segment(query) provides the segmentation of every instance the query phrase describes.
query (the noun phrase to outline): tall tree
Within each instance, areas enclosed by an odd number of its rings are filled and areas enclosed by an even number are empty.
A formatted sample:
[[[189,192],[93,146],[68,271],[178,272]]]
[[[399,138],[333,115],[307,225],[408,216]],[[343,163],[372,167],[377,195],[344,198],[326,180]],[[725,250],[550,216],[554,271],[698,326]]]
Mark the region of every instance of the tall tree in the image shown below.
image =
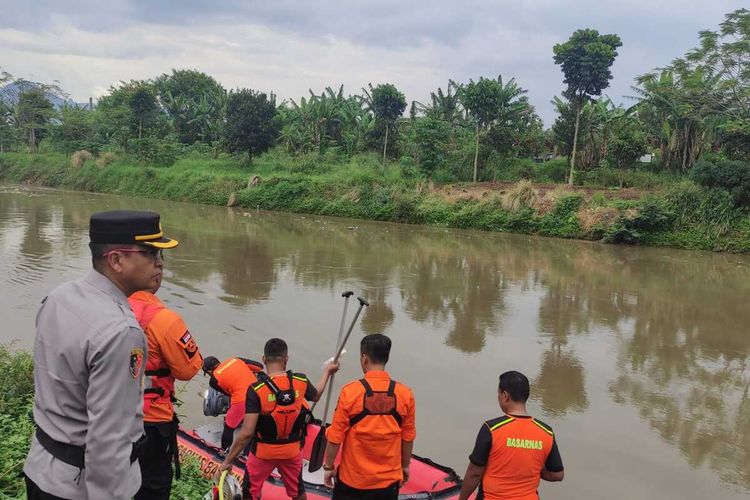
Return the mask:
[[[102,144],[95,135],[94,119],[95,113],[87,108],[73,105],[66,105],[59,110],[59,114],[56,121],[56,125],[52,128],[51,135],[52,140],[56,147],[67,153],[71,153],[78,150],[86,150],[94,152],[98,152]]]
[[[488,131],[494,126],[502,127],[507,133],[521,126],[521,122],[533,114],[533,109],[523,95],[526,91],[517,85],[513,77],[504,84],[501,74],[496,80],[480,77],[478,82],[471,81],[459,89],[462,104],[474,121],[475,129],[475,149],[473,175],[473,181],[477,183],[480,134],[484,131]],[[503,144],[504,141],[498,140],[497,144],[502,153],[509,149],[508,144]]]
[[[226,91],[214,78],[202,72],[195,70],[173,70],[171,74],[163,74],[154,81],[157,91],[159,102],[173,120],[174,127],[181,142],[191,144],[199,140],[210,141],[216,138],[221,127],[216,122],[221,122],[223,116]]]
[[[389,131],[395,124],[397,119],[402,116],[407,104],[404,94],[399,91],[393,84],[380,84],[373,89],[371,94],[372,104],[372,111],[376,120],[384,124],[385,128],[385,135],[383,151],[383,158],[385,161],[387,151]]]
[[[531,149],[540,149],[532,144],[536,141],[531,136],[539,135],[542,128],[541,121],[525,95],[527,91],[519,86],[513,77],[504,83],[501,74],[497,80],[499,87],[499,98],[497,104],[497,108],[494,118],[491,122],[488,132],[491,145],[500,156],[505,158],[524,153],[531,155]]]
[[[108,128],[111,124],[119,129],[127,129],[123,135],[124,141],[135,136],[139,139],[153,135],[165,118],[157,102],[155,85],[150,81],[132,80],[128,82],[122,81],[118,84],[110,87],[108,94],[99,99],[97,106],[98,111],[107,115]],[[113,122],[121,119],[120,123]]]
[[[553,50],[555,63],[561,66],[565,77],[563,82],[568,86],[563,95],[573,103],[576,118],[573,145],[570,161],[570,172],[568,181],[572,186],[574,179],[578,134],[581,113],[585,101],[593,96],[601,95],[602,90],[609,86],[609,82],[612,78],[611,67],[617,55],[617,48],[623,44],[616,34],[601,35],[595,29],[581,29],[574,32],[567,42],[554,45]]]
[[[253,155],[261,154],[272,146],[279,133],[280,127],[274,96],[248,89],[239,89],[228,94],[226,109],[226,122],[223,129],[224,143],[229,151],[238,152],[246,152],[250,161]]]
[[[14,117],[13,112],[13,108],[11,104],[6,98],[3,92],[3,88],[5,84],[13,79],[12,75],[4,71],[0,70],[0,153],[5,151],[6,147],[12,145],[16,140],[16,135],[12,125]]]
[[[15,110],[16,122],[17,126],[26,138],[29,152],[36,152],[39,143],[46,133],[51,119],[54,114],[53,106],[47,98],[43,89],[39,88],[34,88],[21,93]]]

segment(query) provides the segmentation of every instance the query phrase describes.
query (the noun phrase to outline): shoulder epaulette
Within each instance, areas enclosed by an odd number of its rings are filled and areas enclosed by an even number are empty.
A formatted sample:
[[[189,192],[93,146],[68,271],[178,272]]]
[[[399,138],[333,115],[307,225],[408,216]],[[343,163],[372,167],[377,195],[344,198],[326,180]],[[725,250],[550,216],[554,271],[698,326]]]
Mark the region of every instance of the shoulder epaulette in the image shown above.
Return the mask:
[[[507,417],[503,417],[485,422],[485,424],[491,432],[515,420],[511,417],[505,416]]]
[[[539,427],[546,432],[554,437],[554,433],[551,427],[544,423],[534,418],[532,418],[532,422],[533,422]]]

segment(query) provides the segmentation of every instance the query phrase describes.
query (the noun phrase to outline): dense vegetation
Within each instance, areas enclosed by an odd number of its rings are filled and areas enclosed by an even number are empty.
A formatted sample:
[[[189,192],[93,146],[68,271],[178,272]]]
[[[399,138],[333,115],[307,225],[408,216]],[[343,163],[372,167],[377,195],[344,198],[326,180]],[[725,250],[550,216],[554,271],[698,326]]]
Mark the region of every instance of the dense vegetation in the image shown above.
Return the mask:
[[[242,206],[623,242],[743,251],[750,191],[750,11],[743,9],[728,14],[718,30],[700,32],[700,45],[669,64],[637,77],[632,107],[621,107],[602,95],[612,77],[611,68],[622,43],[618,36],[584,28],[553,48],[555,63],[560,64],[567,90],[553,99],[558,117],[546,131],[520,81],[502,76],[449,84],[432,92],[428,102],[411,102],[392,84],[369,85],[358,94],[345,94],[343,85],[278,103],[275,95],[248,89],[225,90],[213,77],[194,70],[176,70],[149,80],[120,82],[93,106],[67,105],[55,110],[46,96],[63,92],[57,87],[22,81],[3,73],[2,80],[24,90],[13,100],[0,92],[0,176],[5,180],[223,204],[231,201]],[[566,196],[580,200],[566,205],[571,220],[561,226],[544,222]],[[485,192],[468,185],[454,185],[471,181],[535,184],[484,184]],[[573,186],[569,191],[547,185],[567,182]],[[636,222],[654,216],[654,222]],[[457,196],[463,190],[473,195]]]
[[[24,351],[15,349],[11,346],[0,344],[0,386],[4,388],[0,393],[0,439],[4,445],[0,448],[0,499],[18,499],[25,498],[25,488],[21,474],[34,427],[32,409],[34,391],[33,370],[33,361],[31,355]],[[199,465],[196,461],[187,459],[182,465],[184,479],[174,482],[171,500],[191,500],[202,497],[211,487],[211,482],[201,476]]]

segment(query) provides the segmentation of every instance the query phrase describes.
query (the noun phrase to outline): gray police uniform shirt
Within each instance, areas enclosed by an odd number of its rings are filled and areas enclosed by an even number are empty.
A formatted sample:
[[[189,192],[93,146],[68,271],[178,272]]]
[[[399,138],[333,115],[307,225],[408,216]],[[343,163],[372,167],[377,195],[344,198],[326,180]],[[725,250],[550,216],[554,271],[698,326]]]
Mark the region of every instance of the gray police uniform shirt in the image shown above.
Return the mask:
[[[86,447],[84,470],[56,459],[33,438],[23,472],[46,493],[77,500],[129,499],[137,492],[141,483],[138,461],[130,462],[132,446],[143,434],[143,389],[147,347],[145,336],[133,314],[126,296],[107,278],[93,269],[84,278],[63,284],[53,290],[43,302],[36,319],[37,333],[34,352],[35,399],[33,413],[36,424],[53,439],[61,442]]]

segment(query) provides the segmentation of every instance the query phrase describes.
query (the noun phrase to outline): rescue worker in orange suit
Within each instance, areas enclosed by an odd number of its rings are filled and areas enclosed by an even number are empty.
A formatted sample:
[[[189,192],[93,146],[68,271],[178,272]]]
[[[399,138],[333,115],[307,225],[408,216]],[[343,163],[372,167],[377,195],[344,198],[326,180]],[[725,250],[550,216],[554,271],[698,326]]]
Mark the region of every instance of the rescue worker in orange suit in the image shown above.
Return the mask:
[[[547,481],[563,481],[564,469],[553,431],[548,425],[527,415],[526,404],[530,391],[528,378],[515,370],[501,374],[499,379],[498,400],[504,415],[484,423],[479,431],[462,486],[459,499],[466,500],[479,485],[478,499],[495,500],[499,499],[538,500],[538,486],[541,478]]]
[[[245,416],[245,400],[248,388],[257,381],[257,373],[264,369],[262,364],[250,359],[235,357],[227,359],[221,363],[213,355],[205,358],[203,366],[204,374],[208,374],[211,378],[209,383],[212,388],[230,397],[230,406],[225,416],[224,427],[221,439],[221,447],[225,450],[232,444],[233,436],[235,429],[239,428]]]
[[[328,442],[325,452],[323,465],[325,485],[334,487],[333,498],[341,500],[355,499],[388,500],[397,498],[400,485],[409,480],[409,468],[413,442],[416,437],[415,416],[415,401],[411,390],[405,385],[393,380],[385,370],[391,348],[391,340],[383,334],[371,334],[362,338],[360,345],[360,360],[364,378],[349,383],[342,388],[331,424],[326,433]],[[341,461],[336,471],[334,461],[341,447]]]
[[[175,475],[179,479],[179,459],[176,439],[178,422],[173,406],[175,390],[174,385],[175,380],[190,380],[202,367],[203,359],[194,339],[180,315],[166,307],[155,295],[161,284],[162,274],[158,273],[151,282],[149,289],[136,292],[129,297],[131,308],[145,334],[148,347],[143,407],[145,432],[147,439],[139,457],[142,480],[141,489],[135,494],[135,500],[169,500],[172,478],[171,461],[175,462]]]
[[[313,386],[305,375],[287,370],[288,354],[287,344],[280,338],[269,339],[265,346],[263,360],[267,371],[258,373],[258,381],[247,390],[246,403],[246,414],[243,425],[218,471],[228,470],[236,457],[251,443],[250,451],[246,460],[250,499],[260,499],[263,484],[274,469],[280,473],[287,495],[296,500],[306,499],[302,476],[302,440],[304,436],[308,406],[306,401],[317,401],[324,391],[330,375],[338,370],[338,363],[329,362],[324,365],[323,372],[317,386]]]

